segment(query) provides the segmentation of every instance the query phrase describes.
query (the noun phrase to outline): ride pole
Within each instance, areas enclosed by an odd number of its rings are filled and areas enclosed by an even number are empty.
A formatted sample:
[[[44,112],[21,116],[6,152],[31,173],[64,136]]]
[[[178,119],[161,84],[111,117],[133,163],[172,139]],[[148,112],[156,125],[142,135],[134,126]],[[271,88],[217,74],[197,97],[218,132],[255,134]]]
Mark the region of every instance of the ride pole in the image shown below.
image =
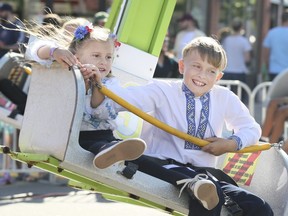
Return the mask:
[[[146,113],[129,103],[102,85],[96,84],[97,87],[101,93],[110,98],[123,107],[129,111],[133,113],[144,120],[157,127],[177,137],[187,141],[195,144],[200,147],[202,147],[210,143],[210,142],[190,135],[170,126]],[[246,147],[238,151],[232,151],[234,152],[241,153],[245,153],[261,151],[267,150],[271,148],[272,147],[276,147],[280,149],[282,146],[282,142],[278,143],[264,143],[260,145],[259,144]]]

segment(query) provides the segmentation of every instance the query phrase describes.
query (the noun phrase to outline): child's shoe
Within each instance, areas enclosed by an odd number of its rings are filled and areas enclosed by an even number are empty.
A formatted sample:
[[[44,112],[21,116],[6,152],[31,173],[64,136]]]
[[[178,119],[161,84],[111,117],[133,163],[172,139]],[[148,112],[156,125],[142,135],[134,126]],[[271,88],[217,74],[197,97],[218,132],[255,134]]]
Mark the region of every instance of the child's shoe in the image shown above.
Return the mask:
[[[177,182],[178,186],[180,184],[184,184],[180,192],[180,196],[184,188],[188,191],[189,195],[197,199],[203,206],[205,209],[210,210],[216,207],[219,202],[219,198],[218,196],[216,187],[214,183],[210,180],[208,180],[208,176],[205,174],[199,174],[194,177],[195,178],[189,179],[185,179],[178,181]]]
[[[100,151],[94,158],[93,163],[95,167],[102,169],[106,168],[112,165],[117,162],[126,160],[134,160],[140,157],[144,152],[146,148],[146,144],[143,140],[136,138],[132,138],[130,139],[126,139],[122,141],[114,143],[110,143],[105,145],[101,147]]]

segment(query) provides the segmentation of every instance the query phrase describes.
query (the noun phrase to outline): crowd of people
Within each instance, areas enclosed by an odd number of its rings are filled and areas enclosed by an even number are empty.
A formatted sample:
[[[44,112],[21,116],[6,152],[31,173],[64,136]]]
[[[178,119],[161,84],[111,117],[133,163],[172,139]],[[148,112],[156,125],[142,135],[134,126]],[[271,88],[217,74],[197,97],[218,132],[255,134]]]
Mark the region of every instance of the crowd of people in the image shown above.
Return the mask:
[[[152,79],[147,85],[122,88],[113,74],[112,65],[115,52],[121,43],[105,26],[109,14],[105,12],[97,12],[92,23],[83,18],[63,20],[56,14],[47,14],[41,24],[33,29],[19,28],[23,31],[10,31],[19,20],[13,18],[13,8],[5,3],[0,5],[1,20],[10,20],[1,24],[8,28],[0,28],[0,55],[3,56],[10,50],[18,51],[18,43],[26,43],[25,58],[49,67],[55,60],[64,67],[78,65],[85,81],[86,91],[86,100],[79,139],[80,147],[95,154],[93,163],[96,168],[104,169],[120,161],[131,161],[137,165],[139,170],[168,182],[180,189],[189,192],[189,215],[219,215],[228,196],[242,209],[244,215],[273,215],[273,211],[266,201],[236,185],[234,181],[227,181],[227,175],[214,168],[216,157],[225,153],[240,150],[259,141],[278,142],[283,134],[284,123],[288,116],[286,112],[288,102],[287,98],[275,99],[269,104],[265,121],[262,128],[250,114],[242,99],[226,88],[215,84],[222,78],[245,82],[252,56],[252,47],[248,39],[243,36],[243,22],[238,19],[233,20],[232,27],[220,40],[207,36],[199,28],[197,20],[190,14],[184,14],[177,22],[181,29],[175,38],[174,48],[169,51],[169,33],[167,34],[162,47],[153,78],[180,78],[176,80],[166,80]],[[122,140],[114,136],[113,132],[117,127],[115,120],[119,112],[125,109],[102,94],[97,87],[102,84],[115,90],[122,97],[145,112],[153,112],[158,119],[193,136],[209,141],[209,144],[201,148],[197,144],[179,139],[155,127],[151,127],[148,132],[155,136],[145,136],[144,132],[141,137]],[[272,29],[264,40],[265,54],[269,67],[271,80],[284,69],[288,68],[287,61],[278,65],[274,61],[276,55],[279,61],[286,54],[278,51],[280,45],[276,45],[276,41],[287,40],[288,24],[288,13],[284,12],[282,18],[283,26]],[[0,89],[2,93],[21,92],[21,105],[12,97],[6,94],[9,100],[16,104],[16,113],[24,114],[27,95],[7,79],[0,80]],[[222,137],[224,123],[228,124],[233,134],[227,138]],[[288,151],[286,144],[283,150]],[[282,36],[278,40],[277,33]],[[225,180],[220,177],[225,175]]]

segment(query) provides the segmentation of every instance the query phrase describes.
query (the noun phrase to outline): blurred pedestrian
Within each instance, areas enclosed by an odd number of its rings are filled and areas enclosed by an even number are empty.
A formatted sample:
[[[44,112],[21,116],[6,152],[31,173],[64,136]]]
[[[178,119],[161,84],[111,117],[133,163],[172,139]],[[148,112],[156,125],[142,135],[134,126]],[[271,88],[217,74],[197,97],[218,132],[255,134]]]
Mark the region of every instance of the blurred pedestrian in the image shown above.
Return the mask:
[[[232,27],[232,33],[224,38],[222,42],[223,47],[226,52],[227,58],[227,66],[225,70],[224,69],[224,74],[223,79],[228,80],[239,80],[245,83],[246,83],[246,78],[247,74],[249,71],[248,67],[251,61],[251,55],[252,47],[249,41],[242,33],[243,29],[243,25],[241,20],[237,18],[233,20]]]
[[[100,12],[95,13],[93,21],[93,25],[96,26],[100,26],[104,27],[106,23],[108,20],[109,14],[107,12],[103,11],[98,11]]]
[[[288,97],[281,97],[279,98],[275,98],[270,100],[268,105],[264,122],[262,126],[262,135],[260,141],[275,143],[280,141],[283,139],[284,125],[288,117]]]
[[[232,34],[232,29],[229,27],[224,27],[220,29],[217,34],[218,39],[221,44],[223,44],[224,39],[228,36]]]
[[[251,60],[252,46],[247,38],[243,34],[244,30],[243,29],[243,23],[239,18],[235,18],[232,23],[232,32],[224,38],[222,40],[222,46],[226,52],[227,58],[227,66],[224,71],[223,80],[238,80],[244,83],[247,83],[247,75],[249,72],[249,67]],[[246,104],[248,103],[248,96],[244,90],[240,99]],[[230,89],[235,93],[237,93],[237,87]]]
[[[156,67],[153,78],[176,78],[180,77],[181,74],[179,73],[178,66],[178,62],[176,61],[174,56],[173,53],[169,52],[169,36],[167,35],[164,40],[160,53]]]
[[[180,29],[180,30],[177,34],[175,39],[174,50],[175,55],[178,60],[182,58],[182,51],[185,46],[192,40],[197,37],[201,36],[205,36],[205,33],[200,30],[199,29],[198,21],[191,15],[189,14],[184,14],[178,21]]]
[[[11,5],[7,3],[0,3],[0,24],[1,22],[0,31],[0,58],[3,56],[10,50],[17,52],[19,51],[19,44],[25,42],[25,34],[22,32],[11,30],[9,29],[14,29],[16,25],[21,25],[21,21],[15,18],[14,14],[13,13],[13,9]]]
[[[275,27],[268,31],[263,43],[263,48],[264,62],[269,74],[269,80],[272,81],[276,76],[287,68],[288,68],[288,60],[287,62],[288,56],[288,12],[286,9],[282,15],[282,20],[281,18],[282,23],[281,26],[279,26]]]
[[[61,28],[63,24],[63,20],[62,19],[58,14],[54,13],[49,13],[45,14],[43,18],[42,23],[43,26],[52,24],[52,25],[56,27]]]

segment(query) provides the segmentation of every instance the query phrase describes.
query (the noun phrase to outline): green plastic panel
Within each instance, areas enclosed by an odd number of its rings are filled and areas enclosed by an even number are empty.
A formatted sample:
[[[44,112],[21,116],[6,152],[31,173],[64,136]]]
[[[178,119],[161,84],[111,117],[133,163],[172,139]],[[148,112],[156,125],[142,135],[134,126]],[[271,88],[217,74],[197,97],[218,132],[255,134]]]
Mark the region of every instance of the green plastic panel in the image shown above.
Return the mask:
[[[118,40],[122,42],[130,45],[151,54],[155,56],[159,56],[164,39],[173,13],[176,2],[176,0],[128,0],[126,4],[125,10],[117,34]],[[115,6],[113,1],[111,13],[106,27],[113,28],[116,22],[116,17],[118,16],[122,1],[120,0],[119,1],[115,0]]]

